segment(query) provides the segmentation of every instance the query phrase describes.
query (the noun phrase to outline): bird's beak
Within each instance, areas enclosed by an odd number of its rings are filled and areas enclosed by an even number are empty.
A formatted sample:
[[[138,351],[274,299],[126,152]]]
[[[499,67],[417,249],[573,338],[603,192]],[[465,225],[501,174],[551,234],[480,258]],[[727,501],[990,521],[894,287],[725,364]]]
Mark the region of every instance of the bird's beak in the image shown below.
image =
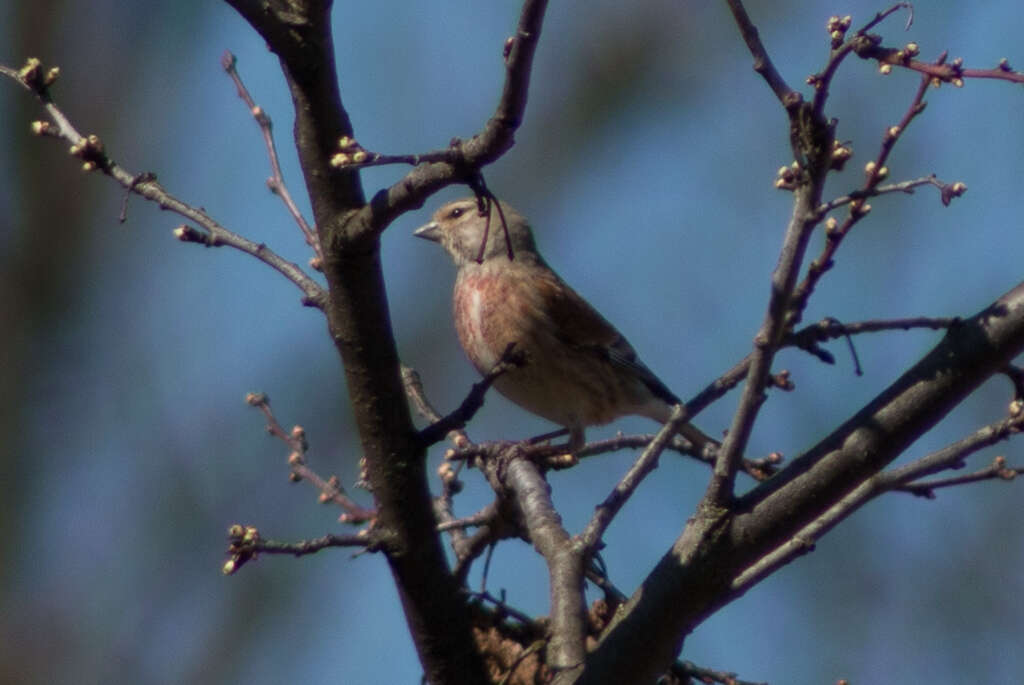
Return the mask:
[[[441,234],[440,228],[435,220],[430,222],[413,231],[413,235],[424,239],[436,242],[440,242]]]

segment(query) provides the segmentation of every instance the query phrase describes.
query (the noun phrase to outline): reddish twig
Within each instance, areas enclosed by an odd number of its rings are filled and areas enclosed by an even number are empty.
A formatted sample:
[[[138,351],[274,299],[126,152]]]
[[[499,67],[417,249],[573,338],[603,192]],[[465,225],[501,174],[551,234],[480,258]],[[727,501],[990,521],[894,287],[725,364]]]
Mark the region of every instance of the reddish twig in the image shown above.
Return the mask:
[[[251,393],[245,397],[248,404],[261,410],[267,421],[266,430],[273,436],[283,441],[291,450],[287,460],[290,468],[290,479],[294,482],[309,481],[319,493],[319,501],[324,504],[333,503],[344,511],[339,520],[345,523],[362,523],[373,520],[377,514],[376,510],[363,508],[347,495],[337,476],[333,475],[326,479],[322,478],[306,464],[305,457],[308,447],[304,430],[301,426],[294,426],[290,432],[284,430],[271,410],[269,398],[264,393]]]
[[[906,8],[909,12],[906,28],[909,28],[913,20],[913,8],[909,2],[900,2],[878,13],[867,23],[855,32],[851,39],[845,40],[853,19],[849,16],[843,17],[834,16],[829,19],[826,28],[830,37],[832,49],[827,64],[821,72],[808,77],[807,83],[814,87],[813,111],[819,116],[823,115],[824,107],[828,97],[830,84],[842,62],[854,49],[857,42],[867,36],[867,32],[896,12]]]
[[[855,42],[852,49],[861,59],[877,60],[883,73],[888,73],[888,68],[898,67],[921,73],[935,88],[944,82],[959,87],[963,86],[965,79],[989,79],[1024,84],[1024,72],[1016,71],[1011,68],[1007,59],[1003,58],[996,67],[985,69],[964,67],[962,58],[957,58],[948,63],[941,61],[928,63],[913,59],[917,50],[890,48],[882,46],[878,37],[865,36]]]

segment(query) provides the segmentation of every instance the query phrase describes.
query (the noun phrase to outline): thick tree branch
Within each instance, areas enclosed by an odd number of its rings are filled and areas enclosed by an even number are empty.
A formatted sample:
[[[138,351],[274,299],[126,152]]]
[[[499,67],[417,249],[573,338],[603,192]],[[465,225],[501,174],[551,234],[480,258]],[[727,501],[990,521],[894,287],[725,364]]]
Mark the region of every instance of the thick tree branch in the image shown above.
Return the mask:
[[[798,537],[801,530],[847,498],[858,498],[859,489],[984,382],[1024,350],[1024,282],[977,315],[951,328],[940,344],[847,422],[773,478],[737,501],[734,516],[723,512],[704,512],[693,521],[621,611],[589,658],[580,683],[652,679],[671,662],[687,634],[718,608],[742,594],[752,583],[736,582],[780,546],[809,544]]]
[[[740,593],[798,557],[812,550],[817,541],[829,531],[867,503],[882,494],[896,490],[909,492],[926,497],[933,497],[932,489],[995,478],[1012,478],[1015,474],[1014,470],[1005,468],[1005,460],[998,458],[988,467],[979,472],[960,477],[917,483],[911,483],[914,479],[960,466],[968,455],[1019,433],[1024,422],[1024,415],[1019,413],[984,427],[967,437],[902,467],[873,475],[785,542],[744,571],[733,583],[733,590]]]
[[[548,649],[547,664],[556,669],[569,669],[580,666],[584,659],[585,609],[583,590],[583,557],[562,525],[562,520],[552,504],[549,486],[536,466],[513,446],[506,459],[490,460],[487,467],[491,470],[489,477],[511,491],[519,508],[532,543],[545,560],[549,570],[551,606],[551,637]]]
[[[402,383],[380,261],[378,232],[368,230],[368,216],[357,170],[333,167],[331,161],[340,138],[354,138],[351,122],[341,102],[333,50],[329,2],[313,0],[227,0],[256,29],[279,58],[295,107],[295,139],[324,259],[323,268],[330,289],[326,310],[329,329],[342,358],[352,410],[358,429],[378,512],[377,527],[427,679],[434,683],[485,682],[484,666],[471,638],[469,614],[458,584],[450,572],[435,525],[433,506],[427,482],[425,451],[414,427]]]

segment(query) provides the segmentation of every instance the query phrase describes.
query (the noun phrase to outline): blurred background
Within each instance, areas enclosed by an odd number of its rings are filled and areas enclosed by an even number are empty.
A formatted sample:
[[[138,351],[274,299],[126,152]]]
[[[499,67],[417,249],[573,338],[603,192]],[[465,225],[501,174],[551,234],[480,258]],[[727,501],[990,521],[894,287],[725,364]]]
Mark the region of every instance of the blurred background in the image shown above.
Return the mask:
[[[170,233],[182,220],[132,197],[124,225],[116,221],[125,193],[106,177],[82,174],[62,144],[28,134],[42,110],[16,83],[0,82],[0,402],[0,681],[15,683],[418,683],[421,673],[383,558],[332,550],[305,558],[263,557],[230,579],[221,576],[227,525],[240,521],[282,541],[346,531],[307,485],[288,484],[284,447],[264,434],[262,416],[242,402],[247,391],[267,391],[282,423],[307,428],[312,467],[353,484],[359,455],[339,363],[320,313],[300,306],[298,290],[264,265],[233,251],[180,244]],[[527,116],[512,152],[484,172],[492,189],[531,218],[550,263],[628,336],[649,365],[682,397],[690,397],[746,353],[760,323],[791,197],[772,188],[776,168],[790,162],[784,113],[759,77],[723,3],[594,0],[586,5],[552,3],[537,56]],[[1016,682],[1024,670],[1024,541],[1019,530],[1022,485],[990,482],[943,491],[932,501],[891,494],[853,516],[803,557],[722,610],[687,639],[683,658],[771,683]],[[290,139],[292,106],[275,59],[254,32],[223,3],[0,2],[0,61],[16,68],[30,55],[63,69],[54,96],[82,132],[97,134],[129,172],[154,171],[172,193],[303,265],[310,255],[280,202],[264,187],[269,168],[258,131],[218,63],[230,48],[249,89],[275,122],[286,178],[303,207],[308,208]],[[970,81],[928,92],[928,107],[899,144],[889,162],[893,181],[935,174],[971,189],[946,209],[931,189],[873,200],[874,211],[852,233],[808,308],[806,320],[971,315],[1021,280],[1022,91],[1006,83]],[[503,77],[501,46],[516,25],[518,2],[340,3],[333,18],[342,95],[364,147],[389,154],[428,151],[479,131],[497,101]],[[453,268],[441,250],[409,235],[437,205],[467,192],[452,187],[388,228],[382,243],[394,325],[403,360],[418,369],[437,408],[453,408],[477,377],[458,349],[449,316]],[[787,350],[775,368],[790,368],[797,390],[770,395],[750,450],[796,455],[865,403],[939,340],[940,333],[916,331],[856,339],[864,374],[857,378],[844,343],[834,343],[835,367]],[[611,527],[604,557],[614,582],[630,592],[674,539],[704,489],[707,469],[669,456]],[[1024,65],[1018,2],[921,3],[908,32],[901,12],[879,27],[888,46],[917,41],[928,60],[947,49],[969,66]],[[856,157],[828,189],[835,196],[861,184],[862,168],[912,99],[918,77],[850,59],[836,78],[829,110]],[[750,3],[749,10],[782,74],[796,86],[825,63],[829,14],[852,14],[858,27],[884,5],[843,1]],[[568,528],[576,532],[634,457],[623,453],[593,459],[550,478]],[[528,612],[547,613],[546,572],[526,543],[507,542],[496,551],[487,586]],[[1010,384],[996,378],[910,449],[905,459],[923,455],[1004,414]],[[475,439],[525,437],[551,427],[492,394],[469,430]],[[467,471],[458,514],[469,514],[490,500],[479,473]],[[698,417],[704,431],[719,433],[736,405],[735,392]],[[396,166],[365,171],[367,196],[407,171]],[[1000,453],[1021,464],[1020,442],[976,455],[968,467],[978,469]],[[587,433],[593,437],[654,427],[639,418]]]

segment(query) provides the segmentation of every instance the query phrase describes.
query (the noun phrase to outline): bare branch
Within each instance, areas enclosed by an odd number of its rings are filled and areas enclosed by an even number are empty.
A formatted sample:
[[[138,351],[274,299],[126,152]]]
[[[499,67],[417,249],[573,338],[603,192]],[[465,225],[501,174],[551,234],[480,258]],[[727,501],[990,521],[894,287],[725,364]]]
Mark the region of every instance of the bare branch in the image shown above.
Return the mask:
[[[620,434],[608,439],[590,442],[575,452],[575,456],[580,459],[599,455],[624,449],[645,449],[656,439],[657,434],[647,434],[625,435]],[[778,470],[781,458],[777,453],[766,457],[752,459],[744,457],[741,468],[746,474],[758,481],[766,480]],[[713,465],[715,460],[712,455],[694,454],[695,450],[693,445],[679,435],[671,437],[665,448],[708,465]]]
[[[909,28],[913,19],[913,8],[909,2],[900,2],[877,14],[873,19],[856,31],[852,39],[844,40],[853,20],[850,16],[842,17],[834,16],[828,21],[827,29],[830,35],[832,49],[827,65],[823,71],[808,78],[808,83],[816,89],[812,110],[819,116],[823,115],[825,103],[829,94],[829,87],[833,78],[841,63],[853,50],[856,41],[864,38],[869,30],[900,9],[907,9],[909,13],[906,27]]]
[[[286,185],[280,165],[273,133],[271,120],[263,108],[257,105],[244,84],[236,68],[237,58],[228,50],[221,57],[221,65],[235,84],[239,97],[244,101],[260,129],[263,137],[271,167],[272,175],[267,181],[268,188],[280,198],[302,232],[306,242],[313,250],[318,264],[322,264],[323,255],[316,232],[309,225],[294,201]]]
[[[746,382],[730,427],[718,453],[712,480],[705,496],[705,504],[713,510],[726,506],[732,501],[736,475],[760,407],[766,399],[766,389],[772,384],[771,365],[787,330],[793,323],[787,316],[812,231],[819,221],[816,215],[827,173],[833,166],[834,122],[826,122],[820,111],[808,105],[778,77],[740,0],[727,0],[742,35],[755,59],[755,66],[762,65],[767,80],[786,110],[790,126],[790,140],[795,160],[788,170],[787,188],[794,190],[793,210],[786,230],[777,265],[772,275],[769,299],[764,319],[754,339],[754,345],[746,372]]]
[[[654,676],[659,665],[671,663],[681,640],[717,609],[746,590],[784,562],[811,549],[820,528],[835,524],[831,518],[858,505],[873,493],[873,478],[988,378],[1003,368],[1024,349],[1024,282],[972,317],[949,330],[943,340],[900,378],[836,430],[790,464],[780,473],[737,500],[733,510],[709,507],[706,499],[673,545],[605,630],[598,647],[589,654],[580,683]],[[646,658],[636,659],[640,649]]]
[[[894,491],[905,492],[930,499],[935,497],[934,490],[989,480],[1011,480],[1024,473],[1024,467],[1007,467],[1005,457],[997,456],[989,466],[969,474],[941,479],[936,479],[910,483],[904,486],[894,489]]]
[[[768,386],[772,361],[786,331],[785,316],[812,230],[816,223],[813,213],[822,189],[823,178],[796,189],[793,213],[786,231],[780,258],[772,277],[772,286],[765,318],[754,340],[754,349],[751,355],[744,388],[733,421],[718,453],[712,481],[706,496],[711,506],[723,506],[732,499],[735,477],[760,407],[766,398],[765,390]]]
[[[822,536],[871,500],[886,492],[900,491],[931,498],[934,489],[998,478],[1010,480],[1021,470],[1007,468],[1003,457],[999,457],[986,469],[960,477],[915,483],[910,481],[944,470],[961,466],[968,455],[1018,433],[1024,426],[1024,413],[1018,405],[1016,414],[982,428],[971,435],[936,452],[921,458],[905,466],[878,474],[866,480],[785,542],[757,561],[736,578],[733,584],[734,591],[741,592],[794,559],[813,550],[815,544]]]
[[[246,397],[246,403],[259,409],[264,415],[267,422],[266,429],[269,434],[283,441],[291,450],[287,460],[290,470],[290,479],[294,482],[309,481],[319,493],[318,501],[323,504],[332,503],[344,511],[339,520],[345,523],[361,523],[373,520],[377,514],[376,510],[363,508],[347,495],[337,476],[333,475],[326,479],[322,478],[306,464],[305,457],[308,447],[305,431],[301,426],[295,425],[291,431],[285,431],[272,412],[268,395],[261,393],[249,393]]]
[[[940,190],[940,199],[948,206],[950,198],[959,196],[966,192],[966,185],[961,182],[945,183],[932,175],[927,177],[890,184],[876,186],[870,189],[855,190],[846,195],[838,197],[821,205],[818,210],[822,217],[835,209],[872,197],[894,193],[913,194],[915,188],[927,185],[934,186]]]
[[[817,357],[826,363],[833,364],[835,359],[831,352],[821,347],[820,343],[840,337],[849,337],[856,334],[896,330],[908,330],[918,328],[937,330],[946,329],[960,322],[956,317],[937,318],[927,317],[914,317],[902,319],[866,321],[844,324],[833,318],[829,317],[815,324],[811,324],[800,330],[787,336],[784,342],[785,346],[794,346]],[[851,340],[850,348],[854,358],[857,375],[860,375],[860,368]]]
[[[884,491],[899,489],[931,498],[929,490],[956,484],[976,482],[993,476],[1004,477],[1008,475],[1001,470],[1006,469],[1005,458],[997,457],[990,468],[995,469],[987,476],[973,474],[944,481],[916,482],[921,478],[947,470],[962,467],[966,458],[973,453],[1007,439],[1024,429],[1024,413],[1020,399],[1010,404],[1010,416],[985,426],[970,435],[935,452],[920,458],[904,466],[883,473],[878,476],[879,488]]]
[[[661,453],[667,446],[673,435],[689,418],[682,405],[676,405],[669,420],[658,433],[654,440],[649,444],[603,502],[596,507],[594,515],[585,530],[579,537],[588,556],[596,552],[603,536],[611,522],[645,477],[656,468]]]
[[[508,489],[513,495],[532,543],[545,560],[549,571],[551,606],[551,640],[548,650],[548,664],[557,669],[568,669],[578,667],[584,659],[585,615],[583,588],[583,557],[562,525],[562,521],[551,500],[549,487],[538,469],[525,455],[522,447],[512,444],[500,459],[487,460],[484,465],[489,479],[496,490]]]
[[[521,351],[515,350],[515,343],[510,343],[492,369],[478,382],[473,385],[469,393],[457,409],[420,431],[419,438],[425,447],[438,442],[451,432],[461,430],[482,406],[485,394],[497,378],[507,372],[524,364],[525,358]],[[407,391],[411,387],[407,381]],[[414,384],[411,389],[416,390]]]
[[[884,74],[887,68],[898,67],[921,73],[929,83],[937,87],[941,82],[950,83],[957,87],[962,87],[965,79],[988,79],[1006,81],[1011,83],[1024,84],[1024,72],[1013,70],[1006,59],[1002,59],[996,67],[985,69],[964,67],[962,58],[957,58],[947,64],[942,61],[929,63],[915,60],[916,51],[905,48],[887,48],[880,44],[881,39],[876,36],[862,36],[851,45],[854,53],[862,59],[878,61]]]
[[[130,192],[141,196],[155,203],[162,209],[169,210],[202,227],[207,233],[206,240],[199,240],[194,229],[180,228],[175,231],[176,237],[185,242],[201,242],[208,246],[228,246],[255,257],[283,275],[303,292],[303,304],[323,309],[326,291],[297,265],[286,260],[262,243],[255,243],[225,228],[200,209],[187,204],[167,192],[156,180],[156,176],[151,173],[133,175],[116,163],[108,154],[98,136],[84,136],[78,132],[66,115],[54,103],[49,93],[49,84],[37,74],[42,72],[37,60],[31,61],[20,72],[6,67],[0,68],[0,74],[13,78],[35,94],[54,123],[35,122],[32,129],[36,134],[56,137],[71,144],[71,154],[83,160],[82,166],[85,171],[98,170],[109,176]]]
[[[369,231],[381,232],[400,214],[420,207],[429,195],[450,184],[469,180],[477,170],[497,159],[514,145],[514,134],[524,119],[533,60],[540,35],[548,0],[524,0],[516,33],[504,48],[506,73],[503,91],[495,112],[482,131],[467,141],[453,140],[447,152],[429,153],[429,159],[448,159],[420,164],[402,179],[385,191],[378,192],[361,212],[360,221]]]
[[[788,109],[799,103],[802,98],[799,93],[788,86],[774,65],[760,39],[759,33],[746,11],[741,0],[726,0],[743,38],[754,59],[754,70],[763,77],[781,103]]]
[[[236,524],[230,527],[228,532],[229,542],[228,552],[231,558],[222,566],[222,572],[226,575],[233,575],[246,563],[257,558],[260,553],[275,554],[289,554],[297,557],[315,553],[328,548],[346,547],[371,548],[373,543],[369,531],[362,531],[358,534],[345,536],[329,534],[318,538],[292,543],[286,543],[263,539],[255,527]]]
[[[825,242],[821,252],[810,264],[803,280],[794,290],[787,315],[789,329],[799,323],[809,300],[822,276],[833,267],[835,254],[847,234],[860,220],[870,212],[871,206],[860,197],[849,201],[849,213],[841,225],[830,217],[825,226]],[[883,137],[879,154],[865,166],[865,181],[860,191],[865,197],[878,187],[888,173],[885,163],[893,147],[906,130],[911,121],[924,110],[924,96],[928,82],[923,79],[899,123],[886,129]],[[963,184],[948,186],[940,184],[943,189],[943,202],[948,205],[948,193],[955,186],[960,194],[967,189]],[[816,210],[818,217],[822,218],[824,214]]]

